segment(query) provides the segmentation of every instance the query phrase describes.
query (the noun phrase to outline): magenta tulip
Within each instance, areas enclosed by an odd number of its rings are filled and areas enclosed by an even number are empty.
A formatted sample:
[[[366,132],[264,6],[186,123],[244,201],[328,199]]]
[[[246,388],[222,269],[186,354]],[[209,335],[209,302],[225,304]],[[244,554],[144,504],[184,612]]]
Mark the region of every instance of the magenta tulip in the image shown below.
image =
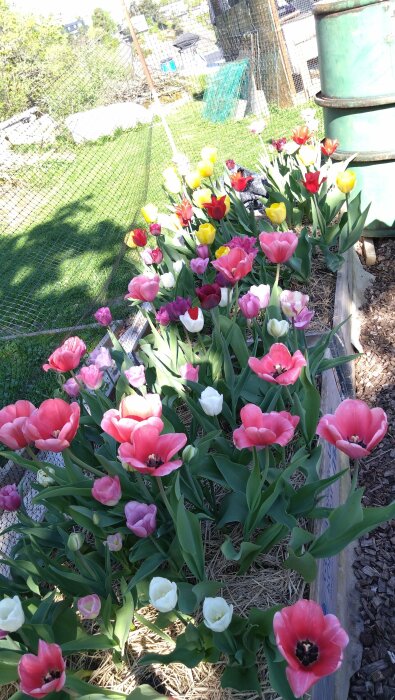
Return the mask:
[[[15,483],[13,484],[9,484],[0,488],[0,510],[12,512],[17,511],[21,505],[22,501],[21,497],[18,491]]]
[[[118,476],[113,477],[109,476],[105,476],[94,480],[93,486],[91,492],[94,499],[106,506],[113,506],[118,503],[122,496],[120,481]]]
[[[62,656],[62,651],[59,645],[55,644],[50,644],[40,639],[38,643],[38,651],[37,656],[29,653],[23,655],[18,665],[18,671],[20,682],[20,691],[23,693],[39,700],[52,692],[59,692],[64,686],[66,680],[65,667],[66,669],[65,661]]]
[[[133,433],[133,443],[125,442],[120,445],[118,452],[118,457],[122,463],[138,471],[143,474],[149,474],[156,477],[164,476],[181,467],[183,460],[177,460],[171,461],[172,457],[183,448],[187,441],[187,436],[183,433],[171,433],[160,435],[160,430],[152,425],[145,424],[137,426]]]
[[[378,407],[370,409],[366,403],[357,399],[346,399],[339,405],[334,414],[326,414],[319,421],[317,431],[318,435],[352,458],[358,459],[369,455],[386,434],[388,429],[387,415],[382,408]]]
[[[276,383],[282,385],[287,385],[294,384],[299,377],[302,369],[307,363],[302,353],[298,349],[292,356],[285,344],[277,343],[271,346],[269,353],[259,360],[258,358],[249,358],[248,363],[251,370],[261,378],[271,383]]]
[[[292,231],[288,231],[284,232],[271,232],[273,233],[262,232],[259,236],[260,247],[270,262],[278,264],[287,262],[293,254],[298,244],[298,236]]]
[[[301,419],[297,416],[293,416],[289,413],[285,411],[267,413],[263,413],[259,407],[253,404],[248,404],[241,409],[240,414],[242,422],[242,426],[234,431],[233,436],[234,443],[238,449],[248,448],[250,449],[255,448],[259,450],[271,444],[287,445],[293,437],[295,429]]]
[[[67,372],[75,369],[80,364],[82,356],[86,353],[86,345],[79,337],[75,336],[69,338],[51,354],[48,360],[48,363],[43,365],[43,369],[47,371],[51,369],[61,373]]]
[[[35,407],[31,402],[24,400],[18,400],[13,404],[9,404],[0,410],[0,441],[13,450],[17,450],[25,447],[28,443],[23,431],[23,428],[27,419],[34,411]]]
[[[77,608],[83,619],[96,619],[100,613],[101,607],[101,602],[100,597],[96,594],[90,594],[85,596],[78,599],[77,604]]]
[[[126,525],[137,537],[144,538],[150,536],[156,529],[156,521],[157,507],[153,504],[146,504],[134,501],[129,501],[125,507]]]
[[[78,430],[80,417],[80,406],[75,402],[69,404],[65,401],[59,398],[45,400],[31,415],[26,421],[23,431],[27,440],[34,443],[37,448],[41,450],[46,450],[54,452],[60,452],[69,447]]]
[[[130,441],[136,427],[143,422],[154,426],[158,428],[159,432],[163,429],[163,423],[160,417],[162,414],[162,406],[159,394],[147,394],[143,396],[136,395],[126,396],[122,401],[118,410],[112,409],[105,412],[101,423],[101,428],[119,442],[126,442]]]
[[[125,295],[125,299],[131,299],[150,302],[154,300],[159,292],[160,278],[158,274],[147,274],[145,275],[139,275],[131,280],[128,286],[128,294]]]
[[[101,307],[95,312],[94,317],[100,325],[107,326],[112,322],[113,318],[110,310],[109,307]]]

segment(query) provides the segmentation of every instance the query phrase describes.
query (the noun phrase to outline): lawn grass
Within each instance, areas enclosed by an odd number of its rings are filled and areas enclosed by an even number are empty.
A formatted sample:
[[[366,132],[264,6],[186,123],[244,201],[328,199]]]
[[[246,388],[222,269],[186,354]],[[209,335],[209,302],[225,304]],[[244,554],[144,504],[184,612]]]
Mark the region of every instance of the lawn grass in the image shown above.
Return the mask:
[[[0,235],[0,256],[2,262],[0,292],[0,332],[2,336],[74,325],[83,320],[90,320],[92,312],[98,306],[124,294],[129,280],[135,273],[135,253],[128,249],[125,254],[122,245],[125,233],[131,228],[142,224],[139,208],[150,200],[164,206],[167,201],[162,185],[161,173],[171,162],[171,151],[160,122],[156,121],[153,125],[144,125],[92,144],[77,146],[61,141],[50,159],[36,162],[32,159],[17,173],[20,183],[38,203],[14,231]],[[168,121],[179,150],[187,154],[193,163],[199,160],[201,147],[210,143],[218,147],[220,164],[229,157],[249,168],[256,169],[260,148],[259,139],[248,132],[247,125],[253,118],[221,124],[206,123],[201,116],[202,102],[190,102],[168,117]],[[59,344],[60,335],[0,341],[0,406],[23,397],[37,400],[47,396],[53,381],[39,369],[51,350]],[[273,109],[262,137],[266,141],[284,135],[289,136],[292,128],[300,122],[300,106],[286,110]],[[94,345],[98,339],[95,332],[90,342]],[[44,153],[36,148],[34,154]],[[81,330],[84,339],[89,335]]]

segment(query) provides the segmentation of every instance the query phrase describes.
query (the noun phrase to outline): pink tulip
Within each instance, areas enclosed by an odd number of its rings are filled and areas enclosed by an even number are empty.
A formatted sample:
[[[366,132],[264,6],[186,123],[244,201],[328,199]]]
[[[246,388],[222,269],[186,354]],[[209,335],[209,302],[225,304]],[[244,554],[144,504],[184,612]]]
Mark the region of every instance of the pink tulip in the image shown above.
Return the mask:
[[[1,640],[7,637],[9,633],[7,631],[1,630],[0,631],[0,640]]]
[[[212,262],[215,269],[222,273],[228,281],[235,283],[247,275],[251,271],[255,257],[253,253],[247,253],[241,248],[236,247],[236,248],[231,249],[229,253]]]
[[[21,497],[18,491],[15,483],[4,486],[0,489],[0,510],[12,512],[16,511],[20,508],[22,501]]]
[[[153,301],[159,292],[160,278],[158,274],[147,274],[145,275],[139,275],[131,280],[128,286],[128,293],[125,297],[125,299],[133,299],[143,301]]]
[[[65,401],[59,398],[45,400],[31,415],[26,421],[23,431],[27,440],[35,443],[36,447],[41,450],[46,450],[54,452],[60,452],[69,447],[78,430],[80,415],[80,406],[75,402],[69,404]]]
[[[334,414],[326,414],[319,421],[317,431],[318,435],[352,458],[358,459],[369,455],[374,448],[384,437],[388,429],[387,415],[381,407],[370,409],[366,403],[357,399],[346,399],[339,405]]]
[[[118,503],[122,496],[120,481],[118,476],[113,477],[109,476],[105,476],[94,480],[93,486],[91,492],[94,499],[106,506],[113,506]]]
[[[123,537],[121,533],[116,533],[113,535],[108,535],[106,541],[103,543],[108,547],[109,551],[114,551],[116,552],[121,550],[122,549],[123,541]]]
[[[275,613],[273,623],[273,627],[279,651],[288,663],[286,670],[287,679],[294,695],[299,699],[320,679],[336,671],[341,665],[343,658],[343,651],[349,641],[348,635],[341,626],[337,616],[330,614],[324,615],[320,606],[312,600],[299,600],[298,602]]]
[[[145,264],[149,265],[156,264],[160,264],[163,259],[163,255],[162,251],[158,248],[153,249],[149,248],[145,248],[140,254],[142,259]]]
[[[77,379],[84,383],[87,388],[92,390],[96,390],[100,388],[103,382],[103,372],[94,364],[84,367],[82,367],[77,375]]]
[[[146,384],[145,369],[143,365],[138,365],[128,369],[124,371],[124,373],[130,385],[135,388],[138,388]]]
[[[202,258],[199,257],[191,259],[190,263],[190,267],[193,273],[201,275],[203,275],[206,270],[207,267],[209,262],[209,258]]]
[[[105,412],[101,423],[101,428],[119,442],[129,442],[135,429],[142,421],[157,427],[160,432],[163,428],[163,423],[160,418],[162,411],[162,406],[159,394],[148,394],[141,396],[137,395],[127,396],[122,400],[118,410],[112,409]]]
[[[101,607],[101,602],[100,597],[96,594],[90,594],[85,596],[78,599],[77,604],[77,608],[83,619],[96,619],[100,613]]]
[[[209,258],[210,253],[208,245],[204,244],[201,244],[197,246],[196,250],[198,257],[203,259],[208,258]]]
[[[17,450],[26,446],[28,442],[23,432],[23,427],[27,419],[36,408],[31,402],[24,400],[18,400],[13,404],[9,404],[0,410],[0,441],[13,450]]]
[[[161,225],[157,223],[153,223],[149,225],[149,230],[151,234],[151,235],[158,236],[161,234]]]
[[[293,318],[299,314],[308,304],[309,300],[309,296],[298,291],[283,290],[280,295],[280,303],[282,311],[287,318]]]
[[[249,366],[253,372],[266,381],[283,385],[287,385],[294,384],[300,376],[301,370],[307,363],[302,353],[298,349],[292,356],[286,346],[281,343],[276,343],[271,346],[269,353],[259,360],[258,358],[250,358],[248,361]]]
[[[292,231],[288,231],[284,232],[271,232],[273,233],[262,232],[259,236],[260,247],[270,262],[279,264],[287,262],[293,254],[298,244],[298,236]]]
[[[181,377],[185,380],[189,381],[198,382],[199,372],[199,366],[194,367],[191,363],[187,363],[179,367],[179,372]]]
[[[91,352],[88,359],[90,364],[93,364],[100,369],[107,369],[113,366],[113,361],[110,352],[106,347],[102,346],[101,347]]]
[[[80,386],[78,382],[77,382],[75,378],[71,377],[62,385],[62,389],[64,390],[67,395],[74,398],[78,396],[80,392]]]
[[[66,679],[65,666],[65,661],[62,656],[62,651],[59,645],[55,644],[50,644],[40,639],[38,643],[38,652],[37,656],[29,653],[23,655],[18,665],[18,671],[20,682],[20,691],[34,698],[40,699],[53,692],[59,692],[64,686]]]
[[[258,297],[260,304],[260,309],[264,309],[269,305],[271,292],[269,285],[259,284],[261,285],[252,285],[249,290],[250,293]]]
[[[126,525],[137,537],[144,538],[150,536],[156,529],[156,521],[157,507],[153,504],[150,505],[134,501],[129,501],[125,507]]]
[[[164,476],[181,467],[183,460],[177,460],[171,461],[171,459],[177,452],[183,448],[187,441],[187,436],[183,433],[171,433],[160,435],[160,431],[156,426],[144,424],[138,426],[133,433],[133,443],[127,442],[121,444],[118,451],[118,457],[122,463],[127,465],[143,474],[148,474],[158,477]]]
[[[285,411],[267,413],[263,413],[259,407],[253,404],[248,404],[241,409],[240,414],[242,422],[242,426],[234,431],[233,436],[234,443],[238,449],[250,448],[262,449],[268,445],[277,444],[284,446],[288,444],[293,437],[295,429],[301,419],[297,416],[293,416],[289,413]]]
[[[107,326],[109,326],[113,319],[109,307],[101,307],[95,312],[94,317],[100,325]]]
[[[85,344],[79,337],[75,336],[69,338],[58,348],[51,354],[48,360],[48,363],[43,365],[43,369],[46,371],[52,369],[58,372],[67,372],[76,368],[80,363],[82,357],[86,351]]]
[[[253,293],[247,292],[246,294],[239,298],[239,307],[241,311],[245,318],[250,319],[254,318],[258,316],[260,312],[260,302],[258,298]]]

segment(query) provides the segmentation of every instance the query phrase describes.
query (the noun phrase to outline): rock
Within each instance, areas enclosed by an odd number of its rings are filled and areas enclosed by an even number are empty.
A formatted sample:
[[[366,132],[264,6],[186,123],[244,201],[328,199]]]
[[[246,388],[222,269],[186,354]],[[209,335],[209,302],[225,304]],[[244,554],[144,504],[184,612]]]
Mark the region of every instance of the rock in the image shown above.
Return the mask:
[[[123,102],[99,107],[83,112],[76,113],[69,116],[65,119],[65,124],[72,136],[75,143],[82,143],[86,141],[95,141],[104,136],[112,136],[117,129],[124,130],[134,128],[140,123],[149,123],[152,118],[152,114],[141,105],[131,102]]]
[[[9,126],[3,130],[3,134],[10,144],[15,145],[26,145],[35,144],[54,143],[56,139],[56,135],[57,123],[48,115],[43,115],[36,118],[33,114],[29,120],[22,120]]]

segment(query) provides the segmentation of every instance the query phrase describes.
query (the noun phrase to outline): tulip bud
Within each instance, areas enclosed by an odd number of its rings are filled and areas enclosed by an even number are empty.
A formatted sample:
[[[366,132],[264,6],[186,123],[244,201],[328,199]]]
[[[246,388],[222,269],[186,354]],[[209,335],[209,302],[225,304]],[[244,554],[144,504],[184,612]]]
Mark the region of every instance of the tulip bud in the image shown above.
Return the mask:
[[[171,289],[175,287],[176,281],[175,283],[175,278],[172,272],[168,272],[163,274],[160,276],[160,282],[162,286],[166,289]]]
[[[278,203],[274,203],[269,207],[265,209],[266,215],[272,223],[280,225],[286,218],[286,205],[282,202]]]
[[[270,319],[267,324],[267,331],[272,337],[277,339],[287,334],[289,330],[289,323],[284,320],[279,321],[276,319]]]
[[[178,594],[176,583],[162,577],[154,577],[151,581],[149,587],[149,599],[151,604],[160,612],[169,612],[174,609],[177,603]]]
[[[51,485],[55,483],[55,481],[50,474],[54,474],[53,470],[52,470],[48,467],[45,472],[42,468],[38,470],[36,476],[37,483],[44,487],[50,486]]]
[[[185,261],[182,259],[180,259],[173,262],[173,268],[174,272],[178,275],[181,271],[184,265],[185,265]]]
[[[101,600],[97,594],[91,594],[78,599],[77,604],[77,608],[83,619],[96,619],[100,613],[101,605]]]
[[[233,294],[233,290],[231,288],[227,287],[222,287],[222,285],[220,289],[221,293],[221,300],[219,303],[219,307],[224,307],[231,303],[232,298]]]
[[[198,230],[196,232],[196,236],[200,244],[207,245],[211,245],[215,239],[216,229],[211,223],[205,223],[200,225]]]
[[[121,550],[122,548],[123,542],[123,538],[121,533],[116,533],[113,535],[109,535],[104,543],[107,547],[108,547],[109,551],[113,551],[116,552]]]
[[[224,598],[220,597],[209,598],[205,598],[203,605],[203,617],[205,626],[215,632],[223,632],[228,628],[231,622],[233,613],[233,605],[229,605]]]
[[[67,547],[72,551],[75,552],[80,550],[84,542],[84,537],[82,533],[78,532],[74,532],[69,535],[67,543]]]
[[[352,191],[355,185],[356,181],[356,174],[351,170],[346,170],[338,175],[336,179],[336,184],[339,189],[343,194],[347,194]]]
[[[92,520],[94,524],[94,525],[99,526],[100,524],[100,516],[95,510],[92,515]]]
[[[214,166],[212,162],[210,161],[200,161],[197,167],[198,171],[202,178],[211,177],[213,174],[214,170]]]
[[[187,445],[184,449],[182,453],[182,459],[184,463],[187,462],[191,461],[198,453],[198,452],[197,448],[192,445]]]
[[[200,397],[199,402],[205,414],[211,416],[215,416],[220,414],[222,410],[223,404],[223,395],[218,392],[212,387],[206,387],[202,393]]]
[[[13,598],[5,598],[0,601],[0,630],[4,632],[15,632],[25,623],[25,617],[21,602],[18,596],[14,596]]]

